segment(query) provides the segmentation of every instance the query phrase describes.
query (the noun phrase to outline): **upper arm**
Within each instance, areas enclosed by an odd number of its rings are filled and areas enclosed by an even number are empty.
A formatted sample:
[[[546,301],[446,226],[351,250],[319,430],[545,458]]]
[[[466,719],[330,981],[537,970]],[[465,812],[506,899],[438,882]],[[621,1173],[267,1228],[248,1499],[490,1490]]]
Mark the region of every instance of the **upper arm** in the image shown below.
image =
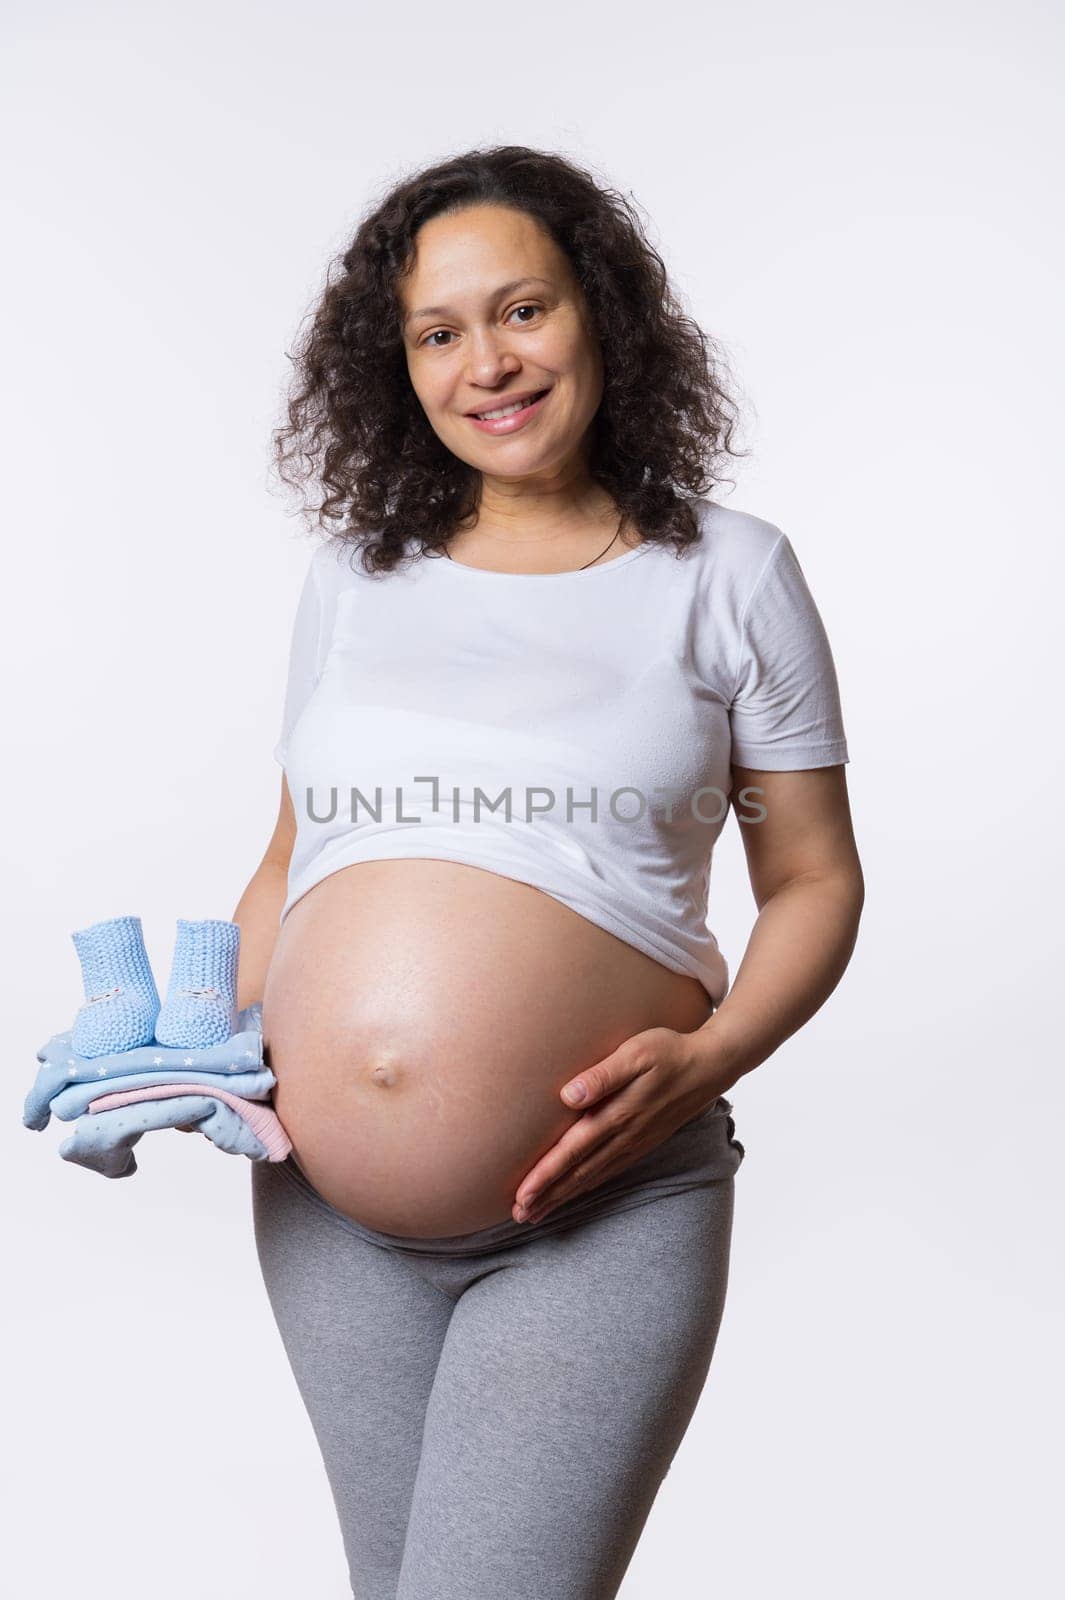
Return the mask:
[[[286,684],[279,736],[273,750],[274,759],[285,769],[287,760],[289,738],[319,680],[330,620],[329,611],[323,592],[321,566],[323,558],[321,545],[311,556],[297,603],[291,630]],[[296,838],[296,820],[286,773],[283,769],[279,807],[274,829],[264,854],[264,860],[288,868]]]
[[[793,771],[843,764],[849,760],[836,670],[826,630],[791,543],[785,534],[780,534],[740,615],[738,649],[729,704],[732,765],[764,771]]]
[[[280,804],[274,830],[264,853],[264,861],[283,867],[287,872],[296,838],[296,820],[286,775],[282,772]]]
[[[730,709],[732,801],[740,826],[752,886],[758,906],[783,883],[805,874],[844,873],[861,880],[844,770],[849,759],[836,670],[826,630],[790,541],[781,533],[745,605]]]
[[[274,758],[284,767],[286,763],[289,738],[320,677],[332,632],[335,584],[327,585],[327,575],[323,568],[329,546],[324,544],[317,547],[310,558],[297,604],[291,631],[285,693],[279,738],[273,750]]]
[[[751,884],[758,909],[783,884],[805,875],[847,875],[862,889],[862,874],[853,830],[844,764],[812,769],[783,771],[733,766],[732,804],[739,823]]]

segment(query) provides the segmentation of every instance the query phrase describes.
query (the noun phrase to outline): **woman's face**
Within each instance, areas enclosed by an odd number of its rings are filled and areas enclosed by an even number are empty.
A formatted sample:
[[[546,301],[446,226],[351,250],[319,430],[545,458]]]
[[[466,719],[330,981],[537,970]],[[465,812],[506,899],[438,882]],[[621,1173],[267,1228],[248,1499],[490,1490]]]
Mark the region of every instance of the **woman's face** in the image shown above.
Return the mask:
[[[569,471],[582,452],[603,391],[601,348],[589,321],[587,303],[565,255],[529,215],[496,205],[479,205],[431,219],[417,232],[414,269],[399,286],[407,364],[411,382],[433,430],[452,453],[490,479],[547,481]],[[512,398],[549,390],[535,408],[497,426],[480,427],[468,414],[498,409]]]

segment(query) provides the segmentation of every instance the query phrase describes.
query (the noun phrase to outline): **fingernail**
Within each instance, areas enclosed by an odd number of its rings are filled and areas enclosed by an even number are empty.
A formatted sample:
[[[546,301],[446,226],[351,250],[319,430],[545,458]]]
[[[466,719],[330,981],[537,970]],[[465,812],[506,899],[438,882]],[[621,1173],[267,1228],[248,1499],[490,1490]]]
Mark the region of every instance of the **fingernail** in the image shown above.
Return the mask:
[[[586,1088],[583,1083],[579,1082],[570,1085],[563,1091],[564,1097],[569,1103],[578,1103],[584,1100],[586,1096]]]
[[[522,1206],[518,1206],[515,1210],[515,1219],[519,1221],[525,1221],[528,1215],[528,1211],[526,1207]]]

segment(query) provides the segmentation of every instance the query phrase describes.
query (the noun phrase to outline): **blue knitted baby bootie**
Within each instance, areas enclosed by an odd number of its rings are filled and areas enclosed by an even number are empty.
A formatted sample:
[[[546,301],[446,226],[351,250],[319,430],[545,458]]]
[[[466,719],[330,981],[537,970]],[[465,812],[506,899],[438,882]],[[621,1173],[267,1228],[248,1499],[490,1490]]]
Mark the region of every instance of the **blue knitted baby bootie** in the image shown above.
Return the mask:
[[[155,1039],[159,1044],[189,1048],[205,1048],[228,1040],[236,1030],[237,1016],[236,994],[240,933],[237,923],[213,919],[198,921],[178,919],[175,949],[166,1000],[159,1011],[155,1026]]]
[[[99,922],[72,934],[83,977],[86,1000],[75,1016],[71,1034],[71,1049],[80,1056],[94,1057],[136,1048],[151,1043],[160,1006],[157,989],[143,941],[141,918],[125,916]]]

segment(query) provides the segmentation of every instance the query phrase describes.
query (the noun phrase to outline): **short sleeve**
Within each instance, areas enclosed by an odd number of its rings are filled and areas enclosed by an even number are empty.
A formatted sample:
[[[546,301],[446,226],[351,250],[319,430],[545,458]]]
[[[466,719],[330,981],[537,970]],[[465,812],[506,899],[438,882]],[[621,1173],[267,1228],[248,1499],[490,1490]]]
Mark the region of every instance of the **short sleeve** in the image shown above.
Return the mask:
[[[291,635],[287,680],[279,741],[273,751],[274,759],[285,767],[290,734],[318,682],[323,629],[323,608],[320,584],[320,551],[316,550],[311,558],[297,604]]]
[[[745,606],[740,632],[740,651],[730,712],[733,764],[766,770],[796,770],[840,764],[849,761],[836,671],[826,631],[790,541],[781,533]]]

